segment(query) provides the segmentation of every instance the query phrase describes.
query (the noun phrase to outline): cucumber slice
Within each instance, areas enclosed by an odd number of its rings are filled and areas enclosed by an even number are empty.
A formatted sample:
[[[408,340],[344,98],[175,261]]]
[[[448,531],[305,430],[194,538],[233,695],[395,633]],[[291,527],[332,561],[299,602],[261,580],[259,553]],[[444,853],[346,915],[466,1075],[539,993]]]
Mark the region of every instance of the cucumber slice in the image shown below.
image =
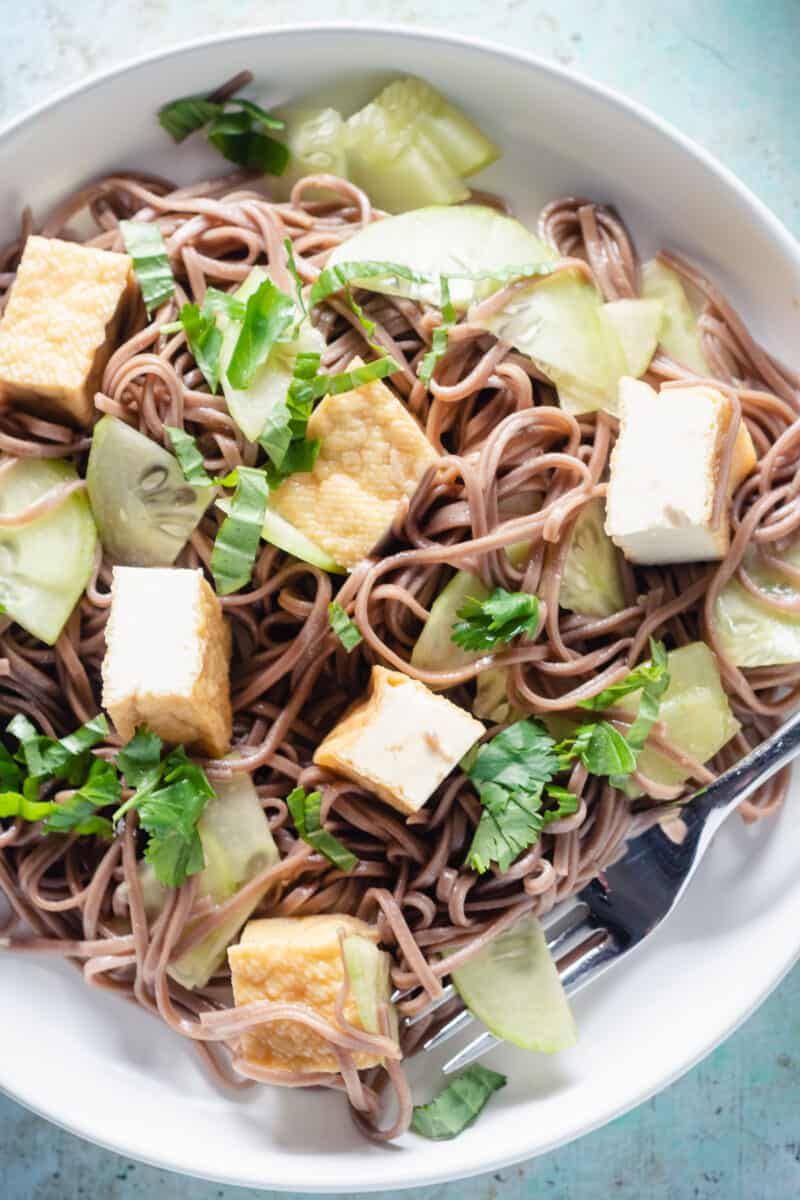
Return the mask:
[[[722,686],[715,656],[705,642],[694,642],[668,653],[669,686],[661,700],[658,719],[664,723],[668,740],[703,764],[714,756],[739,730],[740,724],[733,715]],[[683,783],[689,777],[681,768],[656,750],[646,747],[639,757],[638,764],[643,773],[658,783],[671,786]],[[618,706],[633,713],[638,712],[639,693],[634,693],[618,702]]]
[[[655,259],[643,264],[641,272],[641,293],[643,298],[660,301],[662,305],[662,318],[659,340],[669,355],[702,376],[709,376],[711,372],[702,350],[697,321],[680,278],[674,271]]]
[[[375,101],[347,119],[346,142],[349,178],[358,186],[365,190],[376,207],[392,213],[401,213],[431,204],[455,204],[468,198],[469,190],[460,177],[450,166],[434,140],[422,129],[406,125],[399,116],[388,111]]]
[[[331,573],[344,574],[344,569],[336,561],[296,527],[274,510],[267,508],[262,529],[262,538],[296,558]],[[217,502],[219,508],[227,514],[230,512],[230,500],[222,499]]]
[[[431,607],[430,614],[414,646],[410,661],[412,666],[425,671],[445,671],[454,670],[471,663],[483,656],[483,651],[466,651],[452,641],[452,628],[457,619],[458,611],[469,596],[483,601],[490,594],[480,579],[466,572],[457,572],[448,582]]]
[[[198,892],[218,905],[231,897],[235,892],[265,869],[277,863],[279,854],[251,777],[243,773],[230,779],[213,783],[218,798],[209,802],[198,824],[206,865],[198,877]],[[226,948],[234,939],[261,899],[260,895],[237,906],[227,920],[216,930],[170,965],[168,974],[189,989],[205,986],[223,960]]]
[[[275,345],[264,364],[258,370],[248,389],[237,389],[228,381],[227,372],[240,331],[240,324],[221,313],[217,315],[217,323],[224,332],[220,352],[221,383],[230,414],[249,441],[256,442],[261,434],[268,415],[274,406],[285,399],[292,379],[295,362],[299,353],[321,353],[325,347],[324,337],[306,319],[301,323],[296,341]],[[245,302],[268,277],[263,268],[255,267],[235,293],[236,299]]]
[[[716,628],[725,652],[738,667],[754,667],[800,663],[800,615],[772,608],[752,595],[733,577],[723,588],[717,600],[714,617]],[[762,590],[779,598],[795,598],[798,589],[784,576],[763,564],[757,551],[752,547],[745,553],[744,566],[748,573]],[[788,565],[800,566],[800,542],[780,556]]]
[[[573,271],[564,271],[550,278],[546,278],[517,293],[500,311],[476,322],[531,358],[557,387],[561,406],[574,415],[602,408],[616,412],[618,380],[626,373],[627,365],[620,341],[611,325],[601,319],[603,307],[601,296],[595,287]]]
[[[570,545],[564,564],[559,602],[561,607],[580,614],[601,617],[613,615],[625,606],[617,549],[605,531],[605,503],[600,497],[587,504],[575,522],[571,536]]]
[[[396,1012],[391,1002],[390,967],[389,956],[370,940],[359,935],[352,934],[343,939],[343,954],[352,992],[362,1026],[369,1032],[379,1032],[379,1005],[386,1005],[390,1023],[390,1036],[397,1038],[398,1032]]]
[[[358,282],[358,286],[381,294],[405,296],[439,306],[441,298],[439,276],[463,273],[485,275],[489,280],[492,271],[516,266],[525,267],[556,261],[557,255],[516,220],[485,206],[465,205],[454,208],[431,206],[371,223],[333,250],[327,261],[327,266],[360,261],[396,263],[432,279],[432,283],[417,283],[396,278],[375,277]],[[482,295],[486,289],[486,280],[451,279],[450,289],[453,305],[459,312],[467,309],[479,289]]]
[[[85,492],[73,493],[56,511],[16,529],[0,529],[0,602],[10,617],[40,641],[53,646],[85,588],[92,572],[97,533]],[[0,473],[0,513],[11,515],[23,511],[56,487],[80,478],[70,463],[52,459],[22,459]]]
[[[658,344],[663,315],[663,306],[660,301],[653,299],[644,300],[627,299],[604,304],[599,312],[601,320],[611,332],[615,334],[621,345],[626,364],[626,373],[637,379],[647,371]]]
[[[494,939],[477,955],[451,973],[453,983],[470,1011],[476,1016],[497,1036],[526,1050],[554,1053],[574,1045],[577,1036],[574,1019],[539,921],[529,916],[521,919],[513,928]]]
[[[298,105],[278,110],[273,114],[286,123],[285,132],[274,135],[287,144],[290,154],[289,164],[284,174],[271,181],[272,194],[277,199],[288,199],[294,184],[304,176],[323,173],[348,178],[345,142],[345,123],[340,113],[332,107],[313,107]],[[323,199],[333,194],[325,189],[315,189],[304,192],[308,199]]]
[[[214,488],[191,485],[186,482],[177,459],[162,447],[115,417],[105,415],[95,427],[87,469],[87,485],[93,513],[104,548],[115,561],[127,566],[168,566],[172,564],[201,518],[214,494]]]
[[[479,673],[476,680],[476,693],[472,708],[473,713],[477,718],[492,723],[508,722],[512,715],[512,706],[508,698],[508,667],[493,667]]]
[[[500,151],[470,119],[425,81],[412,77],[392,82],[373,101],[409,130],[422,133],[434,143],[453,172],[462,177],[476,173],[500,157]]]

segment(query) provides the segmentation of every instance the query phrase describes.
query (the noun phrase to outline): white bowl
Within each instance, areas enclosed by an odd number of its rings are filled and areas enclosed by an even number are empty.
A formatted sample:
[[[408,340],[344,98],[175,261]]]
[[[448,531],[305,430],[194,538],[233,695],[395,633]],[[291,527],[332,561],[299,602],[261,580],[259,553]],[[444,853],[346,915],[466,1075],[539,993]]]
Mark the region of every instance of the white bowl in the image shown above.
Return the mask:
[[[162,1166],[236,1184],[296,1190],[356,1192],[428,1184],[493,1170],[576,1138],[643,1101],[692,1066],[733,1030],[770,992],[799,954],[800,843],[793,798],[778,818],[748,830],[735,819],[724,830],[676,916],[634,959],[580,995],[574,1004],[581,1037],[577,1048],[554,1059],[500,1049],[489,1060],[510,1078],[475,1125],[455,1142],[432,1142],[411,1136],[386,1149],[367,1144],[355,1133],[341,1100],[330,1095],[262,1089],[238,1101],[216,1092],[201,1074],[189,1047],[148,1016],[83,985],[79,973],[48,959],[0,957],[0,1085],[21,1102],[86,1138]],[[330,26],[249,32],[172,50],[91,80],[23,118],[0,134],[0,239],[11,237],[23,203],[32,203],[37,218],[79,183],[115,168],[140,167],[185,181],[221,164],[194,147],[175,148],[155,122],[156,107],[175,96],[207,89],[244,67],[253,69],[264,99],[277,105],[313,83],[365,93],[366,72],[413,72],[429,79],[469,110],[505,152],[484,183],[509,195],[521,217],[532,219],[543,202],[563,193],[582,193],[617,205],[645,254],[664,244],[685,253],[710,271],[771,350],[796,357],[797,299],[800,295],[800,248],[765,207],[713,159],[650,114],[598,86],[523,54],[437,33],[380,28]],[[427,1098],[436,1087],[440,1058],[410,1067],[418,1096]]]

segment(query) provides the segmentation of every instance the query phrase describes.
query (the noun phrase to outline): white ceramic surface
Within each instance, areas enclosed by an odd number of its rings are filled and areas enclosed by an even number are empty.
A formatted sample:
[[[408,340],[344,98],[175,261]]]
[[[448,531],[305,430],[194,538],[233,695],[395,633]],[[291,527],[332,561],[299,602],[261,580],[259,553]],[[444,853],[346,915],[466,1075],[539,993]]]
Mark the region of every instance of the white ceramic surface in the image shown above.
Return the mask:
[[[400,1145],[378,1148],[357,1137],[341,1101],[327,1094],[260,1090],[234,1100],[205,1081],[189,1048],[142,1013],[84,986],[78,972],[49,960],[0,955],[0,1087],[45,1116],[98,1143],[163,1166],[236,1184],[345,1193],[433,1183],[499,1168],[577,1137],[646,1099],[703,1057],[760,1003],[800,953],[797,800],[795,796],[777,819],[748,830],[736,821],[724,830],[676,917],[633,960],[582,994],[574,1005],[581,1035],[577,1048],[552,1060],[501,1048],[488,1060],[510,1078],[474,1127],[455,1142],[434,1143],[408,1136]],[[378,73],[412,71],[429,78],[474,114],[505,152],[481,182],[510,196],[520,217],[532,219],[545,199],[571,191],[607,201],[620,208],[645,254],[662,244],[684,252],[709,269],[770,349],[796,359],[797,306],[800,302],[800,249],[777,220],[724,169],[656,118],[589,82],[521,54],[439,34],[338,26],[252,32],[203,43],[115,70],[61,96],[0,133],[0,242],[12,237],[23,203],[32,204],[37,218],[78,184],[116,168],[138,167],[186,181],[219,164],[197,147],[174,148],[153,119],[158,105],[175,96],[205,89],[246,66],[255,72],[261,97],[272,105],[297,95],[299,79],[349,91],[354,74],[362,85],[365,65]],[[417,1096],[427,1099],[436,1086],[440,1058],[410,1065]]]

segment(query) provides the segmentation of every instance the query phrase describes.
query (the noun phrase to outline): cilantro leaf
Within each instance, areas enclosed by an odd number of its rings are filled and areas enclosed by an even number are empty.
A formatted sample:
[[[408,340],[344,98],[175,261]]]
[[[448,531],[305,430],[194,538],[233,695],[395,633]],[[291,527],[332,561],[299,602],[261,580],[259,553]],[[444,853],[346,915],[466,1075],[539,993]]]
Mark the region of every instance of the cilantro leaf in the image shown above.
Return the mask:
[[[207,797],[194,789],[189,781],[181,779],[144,797],[137,807],[140,824],[149,836],[144,855],[146,861],[152,865],[159,881],[167,887],[177,888],[185,882],[186,878],[201,871],[205,864],[201,840],[197,828],[197,823],[207,803]]]
[[[175,293],[175,282],[164,240],[158,225],[151,221],[122,220],[119,225],[127,252],[132,258],[134,271],[138,281],[148,317]]]
[[[213,482],[205,470],[204,462],[195,438],[181,429],[169,426],[164,426],[170,439],[175,455],[179,462],[185,479],[188,483],[198,486],[212,486]]]
[[[530,638],[535,637],[539,626],[539,602],[536,596],[518,592],[512,593],[503,588],[496,588],[486,600],[481,601],[472,597],[467,598],[457,612],[459,620],[454,623],[451,638],[454,643],[466,650],[492,649],[500,643],[508,643],[520,634]]]
[[[336,600],[328,604],[328,615],[331,628],[348,653],[363,641],[363,637],[356,624],[348,615],[344,609]]]
[[[494,1093],[507,1083],[506,1077],[479,1064],[473,1064],[443,1089],[431,1103],[414,1107],[411,1128],[417,1133],[427,1138],[437,1140],[453,1138],[459,1134],[476,1119]]]
[[[173,750],[161,761],[162,740],[144,727],[138,731],[116,758],[128,785],[137,789],[133,796],[114,813],[114,822],[132,808],[137,809],[140,825],[149,836],[144,859],[152,865],[159,881],[167,887],[180,887],[189,876],[203,869],[205,863],[197,823],[208,802],[216,795],[202,768],[190,759],[182,745]]]
[[[317,791],[307,794],[303,788],[297,787],[287,796],[287,805],[300,837],[325,857],[335,866],[344,872],[351,872],[358,864],[359,859],[332,834],[322,826],[320,818],[321,808],[321,793]]]
[[[614,776],[629,775],[636,767],[636,754],[624,735],[609,722],[599,721],[578,727],[572,739],[568,739],[566,746],[571,756],[578,757],[590,773],[599,776]]]
[[[444,275],[440,277],[442,322],[434,331],[432,337],[431,348],[424,356],[418,370],[418,376],[424,383],[429,384],[437,364],[446,352],[448,347],[450,329],[456,321],[456,312],[451,300],[448,278]]]
[[[267,359],[274,345],[295,322],[295,302],[267,278],[247,300],[245,315],[227,370],[227,378],[234,387],[244,389],[250,386],[257,370]]]
[[[648,687],[657,688],[660,696],[669,684],[667,653],[663,643],[650,638],[651,659],[637,666],[624,679],[604,690],[595,696],[579,702],[578,707],[595,711],[607,709],[629,694]]]
[[[24,775],[22,768],[14,759],[4,744],[0,740],[0,792],[10,791],[17,792],[21,788]]]
[[[565,767],[554,740],[539,722],[525,718],[510,726],[480,748],[466,769],[466,773],[475,786],[481,802],[482,812],[468,852],[467,864],[479,873],[485,872],[494,861],[504,872],[522,852],[537,841],[545,825],[570,811],[575,811],[576,799],[570,792],[568,801],[554,793],[557,808],[543,811],[543,788]]]
[[[250,580],[261,537],[269,494],[269,486],[264,472],[256,468],[238,467],[233,474],[236,488],[231,504],[230,513],[223,522],[216,536],[211,558],[211,568],[219,595],[227,595],[245,586]]]
[[[95,810],[117,804],[121,793],[121,787],[115,766],[99,758],[93,758],[86,781],[72,796],[60,803],[53,803],[49,814],[44,823],[44,827],[48,832],[65,833],[73,832],[83,835],[95,834],[107,837],[113,836],[113,826],[109,819],[98,815]]]
[[[179,318],[192,354],[212,394],[216,394],[219,384],[219,357],[223,339],[222,334],[216,323],[213,312],[205,308],[201,309],[196,303],[186,303],[181,309]]]
[[[123,775],[128,786],[132,788],[138,788],[157,779],[159,775],[162,749],[162,740],[145,726],[137,729],[134,735],[118,754],[116,760],[117,765]]]

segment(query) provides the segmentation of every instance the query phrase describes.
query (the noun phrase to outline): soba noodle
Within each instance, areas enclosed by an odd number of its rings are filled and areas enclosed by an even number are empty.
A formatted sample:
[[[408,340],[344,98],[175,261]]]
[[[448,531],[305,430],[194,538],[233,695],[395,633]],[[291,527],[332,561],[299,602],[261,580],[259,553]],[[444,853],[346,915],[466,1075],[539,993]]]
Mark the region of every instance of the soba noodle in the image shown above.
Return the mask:
[[[132,1000],[193,1043],[216,1078],[234,1088],[262,1082],[343,1090],[361,1127],[377,1137],[394,1137],[408,1126],[412,1103],[393,1042],[348,1025],[341,996],[334,1027],[303,1006],[263,1002],[232,1010],[227,967],[204,988],[189,992],[167,974],[168,964],[222,923],[237,903],[266,892],[259,911],[279,916],[347,912],[375,922],[392,959],[401,1015],[417,1012],[441,991],[441,976],[527,912],[543,914],[599,874],[643,822],[659,819],[676,797],[707,781],[764,737],[800,700],[800,664],[743,671],[727,658],[710,617],[720,589],[734,574],[749,592],[767,599],[742,565],[745,546],[756,545],[766,563],[799,578],[774,557],[800,528],[800,378],[761,349],[717,289],[695,268],[672,254],[662,256],[705,299],[700,332],[716,385],[733,395],[753,437],[759,465],[733,498],[733,545],[722,564],[624,568],[625,608],[609,618],[581,617],[558,608],[569,530],[590,499],[601,496],[617,423],[604,412],[576,418],[557,407],[552,387],[528,359],[466,321],[457,324],[429,389],[415,373],[441,315],[412,301],[365,294],[358,298],[376,327],[374,337],[402,366],[391,382],[441,454],[375,554],[351,573],[338,592],[341,603],[353,601],[364,642],[348,656],[328,626],[332,581],[326,573],[263,543],[249,589],[221,599],[233,629],[232,691],[238,762],[206,765],[209,773],[251,772],[282,857],[220,908],[196,897],[192,878],[172,894],[158,917],[147,917],[137,867],[137,817],[131,813],[116,841],[41,834],[40,827],[13,820],[0,829],[0,887],[11,905],[2,943],[22,952],[58,954],[82,967],[86,981]],[[576,813],[555,823],[506,871],[478,876],[462,864],[481,809],[463,773],[449,777],[427,807],[405,821],[352,783],[335,779],[311,764],[313,748],[364,685],[371,663],[392,664],[470,708],[475,676],[492,666],[508,667],[510,703],[525,714],[561,712],[627,675],[652,634],[679,646],[704,637],[717,653],[726,691],[743,731],[706,767],[679,751],[657,724],[652,742],[690,775],[685,787],[666,787],[636,775],[651,797],[633,801],[577,765],[568,783],[581,802]],[[313,281],[332,249],[376,216],[365,194],[343,180],[321,175],[298,182],[288,203],[272,203],[250,178],[232,175],[180,188],[160,178],[134,173],[105,178],[73,195],[45,222],[42,232],[122,251],[119,220],[157,221],[167,242],[179,290],[149,324],[132,322],[108,364],[95,404],[166,446],[165,424],[184,428],[196,437],[212,475],[256,460],[257,448],[238,431],[222,396],[211,396],[181,334],[160,333],[186,300],[201,302],[208,285],[226,288],[242,282],[256,262],[266,263],[276,284],[290,288],[283,242],[289,236],[302,279]],[[98,553],[90,585],[54,648],[46,647],[0,616],[0,714],[25,713],[49,735],[62,735],[98,712],[111,565]],[[468,569],[489,585],[538,593],[545,616],[541,636],[443,674],[415,669],[408,658],[433,600],[455,569]],[[547,205],[539,232],[566,261],[594,278],[606,300],[638,296],[637,254],[619,215],[588,200],[569,197]],[[337,1074],[272,1072],[240,1057],[237,1040],[248,1027],[276,1020],[294,1020],[328,1041],[340,1066]],[[0,449],[7,462],[26,457],[72,457],[83,467],[91,439],[59,424],[10,409],[0,412]],[[321,789],[327,826],[359,857],[347,876],[295,835],[287,818],[286,794],[295,786]],[[348,306],[333,298],[319,313],[326,371],[342,370],[355,355],[374,356]],[[219,518],[211,508],[176,565],[207,568]],[[785,773],[742,809],[751,822],[776,810],[787,786]],[[7,293],[33,219],[25,214],[19,240],[0,253],[0,295]],[[406,1056],[454,1011],[451,1003],[401,1034]],[[689,373],[661,350],[651,364],[651,382],[682,382]],[[381,1132],[381,1087],[388,1079],[399,1100],[391,1127]],[[384,1055],[385,1067],[359,1075],[354,1056],[366,1049]],[[514,567],[502,548],[524,540],[532,547],[526,566]],[[54,507],[77,485],[69,484],[46,499]],[[311,199],[322,185],[333,195],[329,203]],[[800,601],[769,601],[797,612]]]

